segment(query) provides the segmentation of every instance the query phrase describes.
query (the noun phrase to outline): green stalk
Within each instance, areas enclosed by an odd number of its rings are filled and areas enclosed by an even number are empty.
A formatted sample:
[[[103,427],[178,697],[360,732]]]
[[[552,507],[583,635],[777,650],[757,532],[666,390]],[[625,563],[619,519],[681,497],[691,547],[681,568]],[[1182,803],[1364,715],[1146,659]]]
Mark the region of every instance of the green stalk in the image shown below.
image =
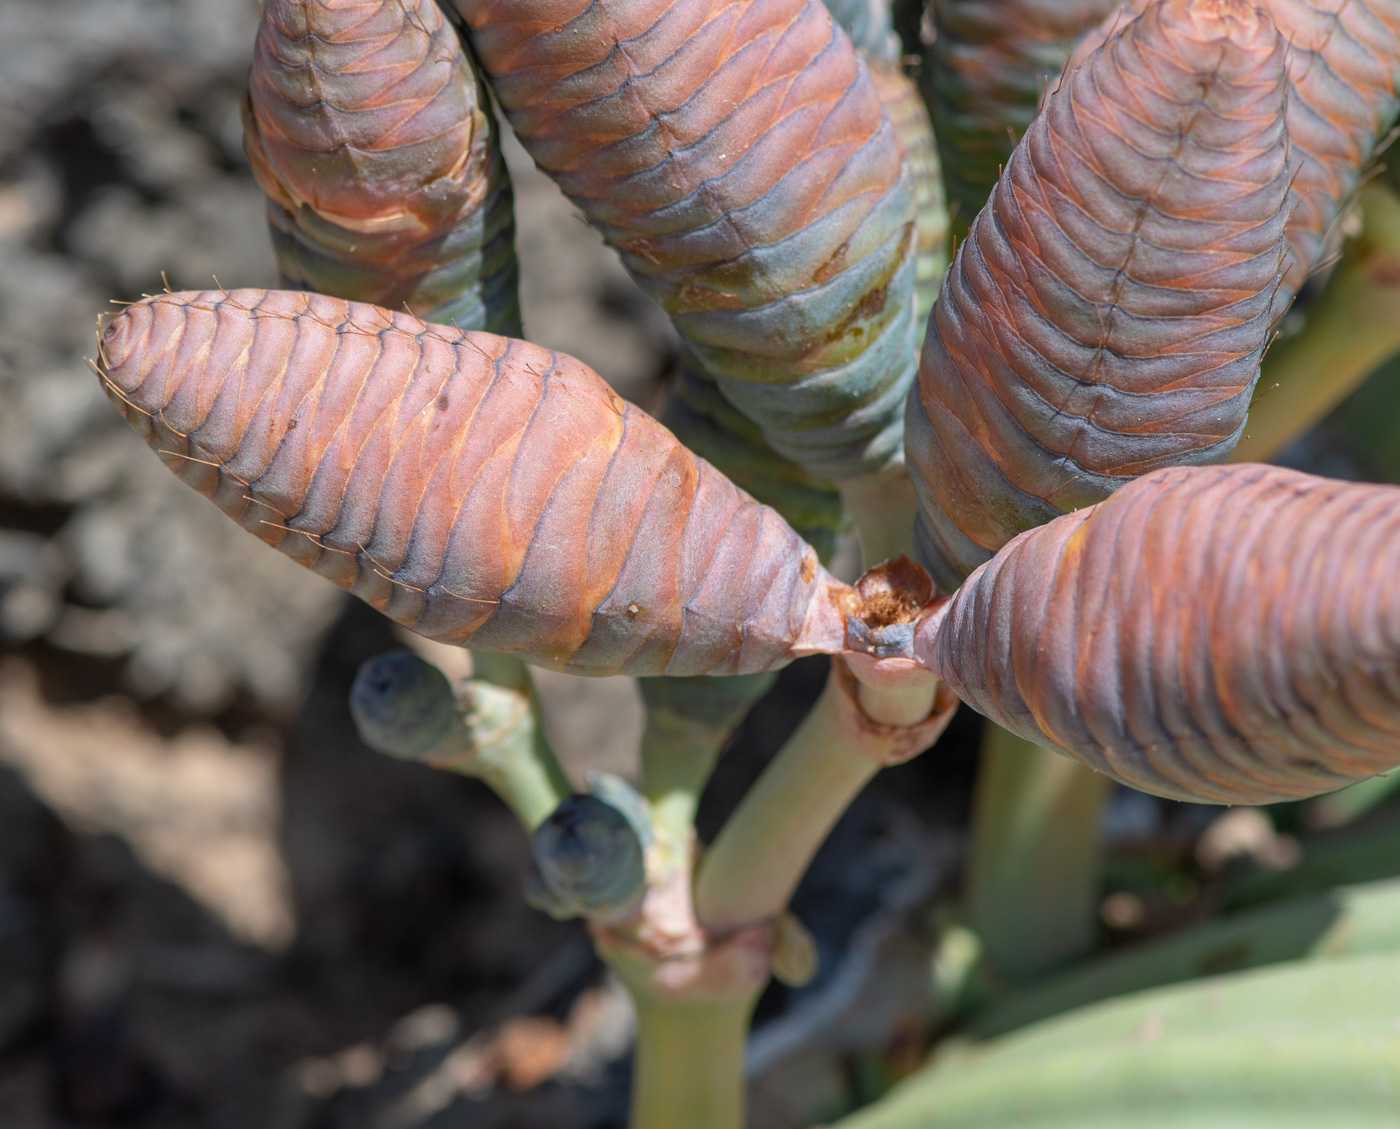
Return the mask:
[[[436,767],[480,778],[509,805],[529,831],[538,827],[573,789],[543,733],[534,695],[474,677],[459,689],[459,714],[463,728],[453,741],[423,759]]]
[[[726,742],[752,706],[770,689],[777,675],[768,672],[750,675],[646,678],[639,681],[646,708],[646,722],[641,744],[641,790],[650,803],[654,832],[667,870],[687,863],[694,836],[693,826],[700,795]]]
[[[745,1093],[744,1056],[746,1036],[755,999],[695,1002],[668,1000],[633,991],[638,1023],[629,1129],[742,1129]]]
[[[967,889],[969,917],[997,971],[1013,981],[1028,978],[1087,950],[1092,943],[1101,864],[1098,835],[1101,810],[1110,792],[1110,780],[1082,765],[1022,739],[989,723],[984,740],[975,794]]]
[[[525,666],[512,656],[475,655],[476,676],[452,684],[440,668],[412,651],[402,650],[373,657],[361,665],[351,690],[350,708],[362,740],[385,755],[483,779],[515,812],[532,832],[573,789],[543,734],[533,683]]]
[[[708,929],[721,932],[774,915],[786,906],[810,861],[841,814],[879,768],[877,763],[849,746],[838,720],[839,692],[830,678],[814,707],[746,795],[703,858],[696,887],[697,916]]]
[[[868,570],[881,563],[912,551],[912,534],[917,505],[908,471],[901,465],[896,471],[864,476],[838,483],[837,488],[859,536],[862,550],[863,568]]]
[[[917,685],[874,686],[855,680],[836,659],[824,690],[810,712],[751,788],[702,859],[695,888],[696,914],[707,931],[721,933],[774,917],[784,909],[813,856],[848,805],[883,764],[895,763],[934,741],[951,710],[930,717],[938,684],[921,674],[912,678]]]
[[[1372,183],[1359,193],[1363,232],[1349,241],[1340,260],[1319,297],[1308,312],[1306,324],[1298,333],[1278,343],[1267,355],[1245,433],[1232,455],[1232,461],[1267,461],[1338,404],[1383,362],[1400,350],[1400,200],[1382,184]]]

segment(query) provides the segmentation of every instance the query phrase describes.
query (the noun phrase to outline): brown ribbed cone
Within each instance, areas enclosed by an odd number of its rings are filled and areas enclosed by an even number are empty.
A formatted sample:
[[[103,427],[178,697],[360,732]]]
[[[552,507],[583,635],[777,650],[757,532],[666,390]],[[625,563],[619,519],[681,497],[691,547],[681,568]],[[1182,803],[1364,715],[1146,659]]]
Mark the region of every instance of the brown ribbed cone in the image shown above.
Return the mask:
[[[1279,314],[1310,272],[1326,264],[1341,243],[1338,221],[1379,144],[1385,140],[1400,111],[1400,4],[1395,0],[1259,0],[1289,44],[1287,61],[1290,83],[1288,115],[1293,181],[1284,290],[1275,312]],[[1106,39],[1133,19],[1146,5],[1140,0],[1121,6],[1077,46],[1066,69],[1073,69]]]
[[[949,271],[934,312],[907,421],[906,447],[921,502],[920,555],[943,587],[951,587],[1016,534],[1057,515],[1099,501],[1132,477],[1165,465],[1222,461],[1239,437],[1267,338],[1283,254],[1288,180],[1283,42],[1267,16],[1244,0],[1163,0],[1073,71],[1022,140]]]
[[[832,579],[782,517],[745,494],[575,359],[517,340],[426,324],[405,314],[308,293],[245,290],[157,295],[132,305],[107,325],[103,339],[104,383],[132,425],[179,475],[251,532],[420,634],[584,674],[732,674],[773,668],[808,650],[841,648],[845,627],[834,601],[851,590]]]
[[[913,376],[914,184],[865,64],[819,0],[454,0],[467,23],[473,48],[522,143],[615,248],[642,288],[671,315],[692,365],[761,428],[771,447],[818,477],[837,481],[888,468],[899,456],[905,395]]]
[[[244,102],[244,147],[269,201],[269,225],[285,284],[411,311],[430,320],[507,333],[520,333],[510,187],[486,97],[460,41],[433,0],[266,0]]]
[[[1141,477],[1101,504],[1023,534],[969,579],[955,597],[934,645],[933,665],[966,702],[1002,725],[1040,744],[1051,745],[1132,787],[1182,800],[1258,804],[1324,793],[1400,765],[1400,488],[1339,482],[1256,463],[1215,468],[1172,468]]]

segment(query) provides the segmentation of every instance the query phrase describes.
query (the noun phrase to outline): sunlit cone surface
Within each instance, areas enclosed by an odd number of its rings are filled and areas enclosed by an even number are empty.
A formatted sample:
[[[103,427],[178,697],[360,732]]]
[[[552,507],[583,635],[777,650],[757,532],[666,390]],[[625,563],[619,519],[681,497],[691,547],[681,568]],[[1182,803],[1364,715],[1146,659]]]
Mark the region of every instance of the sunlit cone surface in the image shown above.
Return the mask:
[[[726,399],[715,381],[693,363],[679,371],[662,418],[684,443],[761,501],[776,508],[826,561],[834,552],[851,521],[835,488],[771,448],[759,427]],[[915,272],[915,327],[923,327],[946,265],[947,216],[942,197],[942,184],[927,110],[911,80],[901,70],[901,46],[893,28],[889,6],[881,0],[827,0],[827,7],[867,63],[877,93],[905,153],[915,185],[917,256]]]
[[[827,561],[835,553],[851,521],[835,488],[777,452],[765,441],[760,428],[726,400],[716,384],[692,368],[682,366],[675,376],[661,420],[689,449],[717,467],[737,485],[777,511]]]
[[[132,425],[180,476],[254,534],[421,634],[584,674],[743,673],[776,667],[809,650],[839,648],[843,629],[833,601],[845,592],[780,516],[742,492],[639,409],[625,403],[579,361],[521,341],[425,324],[405,314],[307,293],[249,290],[158,295],[129,307],[107,326],[103,340],[106,385]]]
[[[921,344],[931,310],[947,266],[948,214],[944,197],[943,180],[929,113],[915,84],[898,65],[872,60],[870,64],[872,79],[901,144],[915,185],[917,252],[915,280],[917,342]]]
[[[619,251],[635,278],[671,315],[691,359],[752,420],[776,450],[822,478],[840,479],[883,468],[899,457],[904,394],[912,377],[915,244],[912,179],[865,66],[819,0],[607,0],[458,0],[474,49],[519,136],[533,156]]]
[[[1256,464],[1214,468],[1168,468],[1140,478],[1100,504],[1023,534],[969,579],[955,597],[936,641],[933,665],[965,701],[1003,726],[1038,743],[1052,745],[1135,788],[1178,799],[1259,804],[1327,792],[1400,765],[1400,488],[1347,483]]]
[[[456,34],[431,0],[265,0],[244,109],[245,146],[260,184],[269,197],[269,221],[279,265],[287,284],[394,308],[469,328],[519,334],[519,314],[510,187],[486,97]]]
[[[929,112],[915,83],[905,72],[903,46],[895,30],[890,0],[826,0],[826,6],[869,66],[876,91],[904,151],[914,182],[918,256],[916,272],[916,325],[919,342],[946,266],[947,254],[948,218],[940,167]]]
[[[964,232],[995,184],[1011,150],[1034,118],[1048,82],[1057,80],[1073,44],[1112,8],[1112,0],[927,0],[938,36],[928,50],[920,82],[930,101],[957,232]]]
[[[1018,532],[1098,500],[1133,477],[1168,464],[1223,461],[1239,438],[1267,337],[1283,253],[1288,185],[1283,42],[1266,16],[1243,0],[1168,0],[1148,11],[1072,73],[1025,136],[951,267],[936,305],[909,414],[906,449],[922,505],[916,539],[922,560],[944,587],[951,587]]]
[[[1289,102],[1288,117],[1293,181],[1284,286],[1275,310],[1279,314],[1310,272],[1326,264],[1341,244],[1340,217],[1379,145],[1386,140],[1400,110],[1400,0],[1261,0],[1288,43]],[[1096,46],[1133,19],[1146,4],[1123,4],[1077,46],[1068,66],[1081,63]]]

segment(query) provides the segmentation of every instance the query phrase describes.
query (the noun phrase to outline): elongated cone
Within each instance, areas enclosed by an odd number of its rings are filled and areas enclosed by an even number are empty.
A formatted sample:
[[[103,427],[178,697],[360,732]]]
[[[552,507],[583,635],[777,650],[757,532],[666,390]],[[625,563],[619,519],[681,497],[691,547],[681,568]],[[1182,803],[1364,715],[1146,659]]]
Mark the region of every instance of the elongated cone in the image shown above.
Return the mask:
[[[1041,744],[1049,744],[1134,788],[1183,800],[1259,804],[1323,793],[1400,765],[1400,488],[1346,483],[1252,463],[1214,468],[1168,468],[1137,479],[1104,502],[1021,535],[967,581],[951,602],[929,662],[966,702],[1007,728]]]
[[[828,561],[851,522],[834,487],[773,450],[763,438],[762,429],[727,401],[715,381],[693,364],[679,372],[662,419],[684,442],[762,502],[771,505]],[[905,153],[914,182],[916,212],[915,327],[925,325],[946,264],[947,217],[929,117],[916,88],[901,69],[901,47],[885,0],[827,0],[827,7],[867,63],[877,93]]]
[[[430,320],[505,333],[520,333],[511,191],[486,97],[454,29],[446,23],[434,0],[265,0],[244,109],[245,149],[266,195],[274,247],[286,284],[412,312]]]
[[[1114,0],[926,0],[937,36],[927,50],[920,81],[931,109],[956,234],[963,234],[992,191],[1013,148],[1035,117],[1047,84],[1057,80],[1073,45],[1109,11]]]
[[[1130,478],[1167,464],[1221,462],[1238,441],[1268,335],[1283,251],[1288,183],[1283,42],[1266,15],[1244,0],[1162,0],[1073,72],[1025,136],[951,267],[935,308],[908,420],[907,455],[921,503],[916,542],[922,560],[946,590],[1022,530],[1103,498]]]
[[[1287,62],[1289,78],[1288,126],[1292,175],[1291,212],[1287,226],[1288,256],[1276,313],[1281,314],[1310,272],[1327,263],[1340,247],[1339,217],[1355,192],[1361,176],[1400,113],[1400,0],[1260,0],[1288,43]],[[1070,70],[1141,12],[1147,0],[1121,5],[1077,46],[1066,67]]]
[[[128,419],[178,474],[250,531],[420,634],[582,674],[743,673],[779,667],[799,654],[842,649],[852,590],[830,577],[790,527],[681,445],[664,427],[622,400],[579,361],[520,341],[426,324],[406,314],[311,294],[271,290],[156,295],[134,304],[110,322],[103,336],[104,382]]]
[[[770,446],[821,479],[840,480],[879,470],[899,460],[904,396],[912,376],[914,251],[913,182],[866,68],[819,0],[608,0],[457,0],[476,53],[523,144],[620,254],[643,288],[668,312],[683,338],[687,362],[718,384],[727,399],[761,426]]]

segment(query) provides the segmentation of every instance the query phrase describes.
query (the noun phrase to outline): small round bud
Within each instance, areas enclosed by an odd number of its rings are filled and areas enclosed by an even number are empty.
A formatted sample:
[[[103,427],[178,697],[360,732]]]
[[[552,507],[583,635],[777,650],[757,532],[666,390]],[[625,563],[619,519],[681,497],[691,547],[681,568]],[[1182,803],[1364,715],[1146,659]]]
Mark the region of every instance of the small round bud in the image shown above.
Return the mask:
[[[357,673],[350,694],[351,713],[362,740],[376,751],[401,758],[417,758],[434,749],[447,733],[455,718],[456,702],[449,682],[439,669],[406,649],[377,656],[363,663]]]
[[[582,915],[605,921],[618,920],[636,912],[645,891],[646,881],[642,844],[632,824],[621,811],[594,795],[578,794],[567,797],[533,834],[532,843],[536,865],[547,886],[566,904]]]

